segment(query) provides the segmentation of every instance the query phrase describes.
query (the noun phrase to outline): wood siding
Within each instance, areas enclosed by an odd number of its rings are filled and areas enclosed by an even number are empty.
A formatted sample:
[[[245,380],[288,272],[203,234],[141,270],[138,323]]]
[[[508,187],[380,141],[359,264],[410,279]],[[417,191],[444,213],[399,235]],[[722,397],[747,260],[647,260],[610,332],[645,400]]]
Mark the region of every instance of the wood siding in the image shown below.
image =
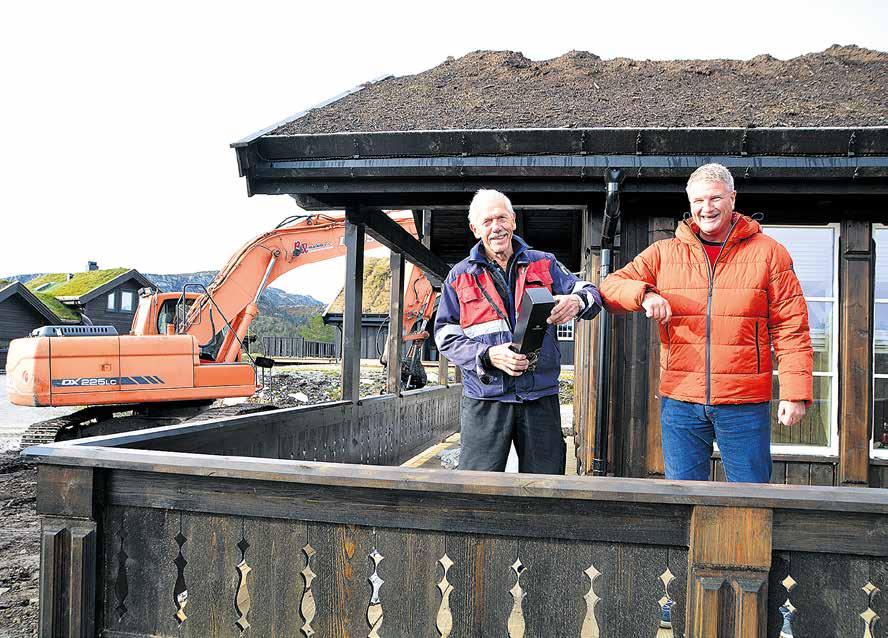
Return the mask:
[[[126,335],[130,333],[133,318],[138,302],[138,291],[141,286],[137,280],[132,279],[122,283],[110,291],[91,300],[84,305],[82,312],[96,325],[111,325],[115,327],[120,335]],[[120,309],[121,293],[125,291],[133,293],[133,311],[107,311],[107,296],[113,292],[115,296],[115,307]]]
[[[5,369],[8,346],[4,345],[4,342],[19,338],[28,336],[32,330],[47,324],[46,319],[18,294],[14,294],[0,303],[0,371]]]

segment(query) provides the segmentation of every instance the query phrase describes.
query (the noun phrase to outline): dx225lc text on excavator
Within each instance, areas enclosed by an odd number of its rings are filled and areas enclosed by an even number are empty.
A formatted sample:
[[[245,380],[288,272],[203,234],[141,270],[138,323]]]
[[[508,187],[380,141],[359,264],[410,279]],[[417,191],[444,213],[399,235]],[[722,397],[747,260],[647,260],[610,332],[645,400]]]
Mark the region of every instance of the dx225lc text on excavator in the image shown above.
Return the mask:
[[[130,335],[118,335],[111,326],[47,326],[34,331],[32,336],[11,341],[7,362],[7,384],[10,403],[25,406],[92,406],[66,417],[36,424],[23,436],[23,445],[174,423],[200,416],[206,418],[224,415],[218,410],[213,414],[206,409],[214,399],[252,396],[258,388],[257,365],[268,367],[274,362],[244,353],[243,343],[252,320],[257,316],[260,292],[279,277],[297,267],[344,255],[344,215],[311,214],[291,217],[244,245],[228,262],[208,287],[188,283],[182,292],[163,293],[142,289]],[[412,266],[407,277],[403,322],[409,360],[402,362],[402,375],[414,388],[425,384],[416,346],[429,335],[425,328],[434,310],[437,293],[418,267]],[[412,212],[390,212],[389,217],[416,236]],[[254,406],[245,410],[267,409],[271,406]]]

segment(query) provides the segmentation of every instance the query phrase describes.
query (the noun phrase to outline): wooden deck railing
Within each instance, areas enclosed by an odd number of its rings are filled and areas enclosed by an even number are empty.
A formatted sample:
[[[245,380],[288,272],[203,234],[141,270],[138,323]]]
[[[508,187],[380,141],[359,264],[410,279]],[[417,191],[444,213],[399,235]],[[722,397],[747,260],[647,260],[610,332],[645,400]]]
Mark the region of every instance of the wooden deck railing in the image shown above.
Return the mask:
[[[408,397],[398,414],[387,399],[304,408],[270,414],[126,434],[28,449],[40,461],[38,509],[43,515],[40,635],[91,636],[525,636],[529,638],[615,636],[777,636],[791,625],[794,636],[862,636],[888,613],[881,591],[888,583],[888,490],[781,486],[436,471],[303,460],[361,453],[366,464],[404,457],[408,449],[365,439],[349,440],[356,420],[382,440],[413,440],[406,432],[432,432],[430,424],[454,417],[440,405],[455,403],[445,387]],[[314,448],[323,435],[336,443]]]

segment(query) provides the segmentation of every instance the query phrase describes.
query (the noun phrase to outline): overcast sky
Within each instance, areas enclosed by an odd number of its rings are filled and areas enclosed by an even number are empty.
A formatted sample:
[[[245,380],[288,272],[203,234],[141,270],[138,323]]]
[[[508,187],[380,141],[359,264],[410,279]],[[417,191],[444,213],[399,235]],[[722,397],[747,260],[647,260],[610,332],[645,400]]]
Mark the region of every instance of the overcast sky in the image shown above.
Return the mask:
[[[298,210],[286,196],[247,196],[230,143],[352,87],[380,76],[414,74],[476,49],[514,49],[535,60],[553,58],[573,49],[590,51],[604,58],[670,59],[749,58],[765,52],[783,59],[827,48],[835,42],[888,50],[888,5],[874,0],[721,3],[710,2],[459,2],[261,2],[17,2],[4,4],[0,29],[0,223],[0,274],[82,270],[89,259],[104,267],[127,266],[152,274],[218,269],[241,244]],[[306,267],[274,285],[329,301],[341,285],[341,264],[331,267]]]

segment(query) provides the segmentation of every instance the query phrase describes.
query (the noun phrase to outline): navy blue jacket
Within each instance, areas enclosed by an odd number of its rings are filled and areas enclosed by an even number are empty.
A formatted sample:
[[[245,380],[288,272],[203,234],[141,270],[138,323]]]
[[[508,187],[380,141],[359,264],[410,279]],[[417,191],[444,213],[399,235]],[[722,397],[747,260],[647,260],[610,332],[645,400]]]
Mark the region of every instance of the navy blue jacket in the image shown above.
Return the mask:
[[[497,274],[498,267],[487,259],[483,245],[480,241],[472,248],[469,257],[453,267],[443,285],[435,325],[435,341],[440,352],[463,370],[464,395],[471,398],[516,402],[557,394],[561,360],[554,324],[548,327],[536,366],[516,378],[485,364],[487,350],[492,346],[511,342],[516,318],[516,299],[520,300],[526,287],[547,287],[553,295],[575,294],[580,299],[581,309],[577,319],[591,319],[602,309],[602,302],[599,292],[593,284],[581,280],[571,273],[550,253],[533,250],[518,236],[513,236],[514,254],[505,277]],[[502,299],[495,280],[500,279],[499,289],[507,288],[507,299]]]

